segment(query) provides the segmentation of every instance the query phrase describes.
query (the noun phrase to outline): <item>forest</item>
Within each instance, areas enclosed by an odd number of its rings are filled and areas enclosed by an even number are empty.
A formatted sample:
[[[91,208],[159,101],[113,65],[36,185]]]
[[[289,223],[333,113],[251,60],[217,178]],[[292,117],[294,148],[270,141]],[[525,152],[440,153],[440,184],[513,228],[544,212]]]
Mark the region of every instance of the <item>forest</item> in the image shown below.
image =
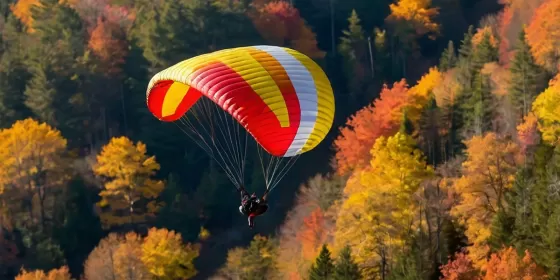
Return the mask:
[[[345,0],[0,0],[0,279],[37,280],[247,279],[502,280],[560,279],[560,19],[560,0]],[[270,196],[270,210],[250,230],[246,218],[238,213],[239,195],[220,167],[173,123],[160,122],[146,107],[146,89],[152,76],[173,64],[195,56],[228,48],[265,44],[292,48],[312,58],[327,73],[334,91],[336,110],[333,128],[319,146],[301,156]],[[254,150],[248,156],[247,190],[261,194],[264,187]]]

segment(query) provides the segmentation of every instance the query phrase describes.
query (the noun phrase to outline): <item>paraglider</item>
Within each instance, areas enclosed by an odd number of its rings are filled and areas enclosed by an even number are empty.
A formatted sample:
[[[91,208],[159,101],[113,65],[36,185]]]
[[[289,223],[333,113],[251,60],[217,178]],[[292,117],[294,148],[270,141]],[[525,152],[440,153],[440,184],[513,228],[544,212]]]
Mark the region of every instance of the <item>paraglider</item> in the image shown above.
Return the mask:
[[[249,135],[255,140],[265,181],[267,194],[278,184],[300,155],[313,149],[323,140],[331,128],[333,122],[335,106],[333,92],[329,81],[323,70],[310,58],[299,52],[285,47],[269,46],[249,46],[222,50],[197,56],[178,63],[158,73],[150,80],[147,90],[147,105],[151,113],[161,121],[177,123],[182,130],[219,164],[236,188],[243,196],[245,180],[245,162]]]

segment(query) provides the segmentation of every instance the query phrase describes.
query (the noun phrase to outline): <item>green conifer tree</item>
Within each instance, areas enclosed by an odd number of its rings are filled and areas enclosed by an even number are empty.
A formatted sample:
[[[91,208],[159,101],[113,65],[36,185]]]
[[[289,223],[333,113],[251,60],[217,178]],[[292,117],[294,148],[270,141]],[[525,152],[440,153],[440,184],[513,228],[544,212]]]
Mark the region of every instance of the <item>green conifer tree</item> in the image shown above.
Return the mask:
[[[333,261],[331,257],[331,254],[325,243],[321,249],[320,253],[315,262],[312,266],[310,270],[309,279],[312,280],[327,280],[332,279],[334,271],[334,266]]]
[[[334,274],[333,279],[336,280],[356,280],[361,279],[361,274],[358,266],[353,259],[351,255],[351,249],[348,245],[343,248],[338,257],[334,270]]]
[[[515,55],[512,61],[509,69],[511,74],[509,89],[509,95],[518,112],[520,118],[527,115],[531,109],[531,105],[536,95],[538,95],[546,86],[546,80],[542,78],[544,73],[543,69],[536,64],[530,51],[530,47],[526,41],[524,28],[519,34],[519,35],[515,50]]]
[[[441,56],[439,66],[439,70],[443,72],[448,70],[456,66],[457,60],[457,55],[456,55],[453,41],[450,40],[448,43],[448,47],[444,50]]]

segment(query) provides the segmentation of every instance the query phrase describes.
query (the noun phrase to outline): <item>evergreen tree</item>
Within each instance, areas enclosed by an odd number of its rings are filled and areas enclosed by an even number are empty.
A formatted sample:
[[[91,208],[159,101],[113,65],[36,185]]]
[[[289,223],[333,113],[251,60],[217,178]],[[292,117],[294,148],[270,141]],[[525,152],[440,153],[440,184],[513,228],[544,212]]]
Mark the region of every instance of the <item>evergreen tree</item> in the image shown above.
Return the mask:
[[[315,262],[312,266],[310,270],[309,279],[312,280],[325,280],[332,279],[334,270],[334,266],[333,261],[331,258],[331,254],[326,245],[327,244],[323,244],[321,251]]]
[[[82,134],[77,131],[70,135],[67,124],[76,116],[71,114],[77,110],[78,104],[72,104],[73,97],[78,91],[77,76],[77,60],[84,54],[85,32],[81,19],[75,10],[64,4],[59,3],[55,0],[42,0],[40,6],[34,6],[32,10],[34,17],[34,27],[35,31],[32,36],[33,43],[27,50],[28,58],[26,62],[28,70],[31,74],[31,78],[27,84],[25,91],[25,104],[40,120],[59,127],[68,138]],[[81,105],[87,107],[87,102]]]
[[[12,125],[15,120],[21,119],[30,115],[30,113],[24,103],[25,97],[23,93],[27,82],[30,77],[30,75],[25,66],[25,49],[29,47],[25,44],[28,36],[22,35],[22,25],[14,16],[10,16],[0,32],[2,35],[0,41],[0,128],[6,128]]]
[[[534,188],[531,197],[531,220],[532,232],[531,236],[534,236],[535,240],[528,239],[531,243],[524,241],[529,245],[534,242],[533,248],[528,248],[534,253],[534,257],[537,263],[545,268],[551,280],[560,278],[560,181],[560,150],[557,146],[556,150],[543,144],[537,151],[535,158],[536,165],[535,172],[536,178]]]
[[[491,35],[489,32],[485,32],[480,43],[476,47],[472,57],[472,63],[473,67],[474,75],[483,68],[484,64],[494,61],[498,61],[498,49],[492,45],[491,39]]]
[[[351,249],[347,244],[340,253],[334,269],[334,273],[333,278],[335,280],[354,280],[361,279],[361,274],[358,266],[354,261],[351,255]]]
[[[353,9],[351,15],[348,19],[348,29],[342,31],[343,35],[340,39],[338,49],[344,61],[344,69],[350,95],[350,103],[352,108],[358,108],[371,99],[370,97],[365,95],[367,84],[366,82],[370,72],[369,61],[368,63],[367,44],[364,37],[364,33],[358,15]]]
[[[357,45],[365,43],[364,38],[364,33],[357,12],[353,9],[351,14],[348,20],[349,25],[347,30],[342,31],[343,35],[340,39],[340,43],[338,47],[340,53],[349,61],[355,61],[359,59],[357,56],[355,49]]]
[[[524,28],[522,28],[516,45],[514,57],[509,68],[511,75],[509,90],[509,95],[518,112],[520,118],[527,115],[531,109],[531,105],[536,95],[538,95],[546,86],[546,80],[542,78],[544,73],[543,69],[536,64],[531,53],[530,47],[526,41]]]
[[[458,51],[457,70],[457,79],[461,87],[457,94],[455,102],[450,108],[446,108],[446,111],[454,113],[452,114],[454,129],[449,132],[452,134],[461,131],[465,124],[466,114],[469,114],[469,110],[465,110],[465,105],[472,94],[473,64],[472,59],[474,51],[472,43],[473,33],[473,26],[471,25],[465,34]],[[448,154],[455,154],[455,152],[462,149],[462,145],[461,141],[454,141],[450,139],[449,148],[450,150]]]
[[[467,95],[463,104],[462,113],[463,111],[464,124],[465,124],[463,128],[466,132],[480,135],[492,129],[493,111],[494,103],[488,76],[481,73],[477,73],[474,79],[472,93],[470,96]]]
[[[444,50],[441,56],[439,65],[439,69],[442,73],[456,66],[457,62],[457,55],[456,55],[453,41],[450,40],[448,43],[448,47]]]
[[[458,51],[459,53],[459,59],[463,59],[463,60],[471,57],[473,51],[472,44],[472,39],[474,35],[473,30],[474,32],[474,27],[470,24],[467,31],[464,35],[464,37],[461,42],[461,45]]]
[[[414,128],[412,123],[408,116],[408,110],[405,108],[402,115],[401,121],[401,125],[399,131],[408,135],[412,135],[413,131],[414,133]]]
[[[419,141],[422,147],[424,154],[427,155],[427,162],[434,166],[441,162],[441,145],[442,141],[440,139],[440,128],[439,124],[441,116],[440,110],[436,102],[435,96],[432,93],[421,114],[421,117],[419,123],[421,141]]]

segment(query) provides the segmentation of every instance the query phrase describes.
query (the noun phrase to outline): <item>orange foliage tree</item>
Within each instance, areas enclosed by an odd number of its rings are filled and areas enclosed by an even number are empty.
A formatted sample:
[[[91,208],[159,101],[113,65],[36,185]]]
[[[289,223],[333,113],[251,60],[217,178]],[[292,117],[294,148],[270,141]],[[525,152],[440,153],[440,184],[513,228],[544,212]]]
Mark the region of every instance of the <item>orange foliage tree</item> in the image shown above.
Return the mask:
[[[126,42],[124,31],[116,22],[106,20],[100,17],[97,22],[96,26],[91,33],[88,46],[99,59],[102,64],[103,68],[108,75],[119,73],[121,69],[120,66],[124,63],[124,59],[127,53],[128,46]]]
[[[32,11],[32,7],[40,5],[40,0],[18,0],[15,4],[11,4],[10,7],[12,12],[28,29],[30,33],[34,32],[32,27],[33,23]]]
[[[325,221],[324,215],[320,208],[317,208],[308,216],[304,218],[304,223],[302,228],[298,235],[298,238],[301,242],[302,248],[302,252],[304,259],[309,260],[314,260],[317,255],[318,255],[318,251],[325,242],[327,237],[327,233],[324,227]]]
[[[463,165],[463,176],[456,181],[453,186],[454,191],[460,196],[460,200],[450,213],[466,226],[465,234],[472,245],[469,248],[469,255],[477,268],[483,268],[486,263],[486,257],[489,250],[488,240],[491,236],[490,225],[495,214],[506,206],[505,196],[506,192],[513,184],[517,167],[520,162],[518,148],[516,144],[493,133],[489,133],[484,136],[476,136],[466,142],[467,148],[466,152],[467,158]]]
[[[525,155],[539,142],[540,136],[538,132],[538,120],[536,116],[531,112],[526,116],[524,118],[524,122],[517,126],[517,134],[520,145],[520,152]]]
[[[408,103],[408,86],[405,79],[394,83],[391,89],[385,84],[380,94],[380,97],[371,104],[360,110],[353,116],[348,119],[345,127],[341,128],[340,134],[334,142],[336,153],[335,157],[337,161],[337,170],[340,174],[344,174],[356,168],[359,168],[367,165],[371,157],[369,151],[379,136],[390,136],[398,131],[402,117],[402,110]]]
[[[499,24],[498,29],[498,33],[500,40],[499,50],[500,56],[500,62],[507,66],[510,60],[513,56],[513,48],[519,34],[524,25],[529,24],[536,10],[545,0],[500,0],[499,2],[504,5],[504,9],[499,13],[498,18]]]
[[[266,3],[256,3],[256,7],[255,12],[251,13],[251,17],[256,28],[263,38],[273,45],[290,46],[312,58],[323,58],[325,53],[318,48],[315,34],[300,15],[298,10],[289,3],[285,1],[275,1]]]
[[[14,280],[68,280],[72,279],[69,271],[68,267],[65,266],[58,269],[53,269],[46,273],[43,270],[27,271],[23,268],[20,273]]]
[[[456,253],[454,260],[451,260],[446,264],[440,267],[442,275],[441,280],[480,280],[479,273],[473,266],[473,264],[471,260],[466,253],[462,252],[460,253]]]
[[[553,72],[557,69],[559,60],[560,58],[557,50],[560,43],[560,33],[557,31],[560,30],[560,0],[546,0],[536,11],[534,16],[530,24],[526,30],[527,41],[531,47],[531,51],[535,59],[538,64]]]
[[[332,207],[334,202],[340,198],[346,181],[345,177],[333,175],[322,175],[318,174],[307,181],[306,184],[300,186],[296,199],[294,207],[287,213],[285,221],[279,230],[278,241],[279,239],[278,255],[276,261],[276,266],[280,275],[290,279],[303,279],[307,276],[309,268],[317,255],[315,255],[308,259],[311,254],[307,253],[318,249],[309,244],[314,244],[321,243],[321,240],[329,240],[334,224],[334,217],[336,213],[335,207]]]
[[[526,250],[525,255],[521,258],[517,253],[515,248],[509,247],[501,250],[497,253],[492,254],[488,262],[486,273],[484,280],[508,280],[512,279],[535,280],[541,280],[548,279],[542,268],[538,267],[532,259],[530,252]]]

